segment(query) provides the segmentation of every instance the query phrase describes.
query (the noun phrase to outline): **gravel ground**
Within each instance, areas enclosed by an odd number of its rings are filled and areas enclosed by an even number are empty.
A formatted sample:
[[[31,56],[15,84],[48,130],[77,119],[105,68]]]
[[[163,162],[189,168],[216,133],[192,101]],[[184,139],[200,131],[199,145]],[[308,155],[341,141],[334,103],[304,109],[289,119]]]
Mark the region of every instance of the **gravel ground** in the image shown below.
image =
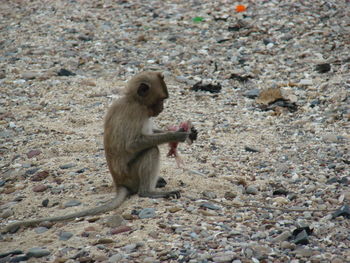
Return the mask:
[[[165,73],[170,95],[165,111],[155,120],[161,129],[190,119],[199,131],[199,139],[192,145],[180,144],[179,151],[186,164],[184,169],[178,168],[174,160],[166,157],[168,145],[162,146],[161,174],[168,182],[166,189],[181,189],[182,197],[177,200],[152,200],[132,196],[117,211],[73,221],[51,224],[44,223],[34,228],[21,229],[11,234],[0,234],[0,262],[236,262],[350,262],[350,190],[349,154],[350,88],[350,4],[348,0],[314,1],[245,1],[246,11],[237,13],[234,1],[124,1],[38,1],[3,1],[0,8],[0,194],[0,209],[1,227],[16,220],[68,213],[109,200],[113,192],[112,182],[105,161],[102,141],[104,116],[108,107],[119,94],[125,82],[138,72],[148,69],[160,70]]]

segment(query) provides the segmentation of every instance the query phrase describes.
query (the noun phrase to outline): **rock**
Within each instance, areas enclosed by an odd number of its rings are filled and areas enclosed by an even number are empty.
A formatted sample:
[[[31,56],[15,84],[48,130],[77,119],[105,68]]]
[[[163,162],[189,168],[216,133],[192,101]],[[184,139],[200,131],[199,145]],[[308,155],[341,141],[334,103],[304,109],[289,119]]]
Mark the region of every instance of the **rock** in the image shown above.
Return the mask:
[[[320,73],[325,73],[330,71],[331,69],[331,65],[328,63],[322,63],[317,65],[316,64],[315,70]]]
[[[296,247],[297,246],[293,243],[286,241],[282,241],[281,244],[281,248],[283,249],[287,249],[294,250]]]
[[[58,76],[75,76],[76,74],[70,71],[63,68],[61,68],[57,73]]]
[[[140,219],[153,218],[156,216],[156,212],[154,208],[145,208],[141,210],[138,215]]]
[[[73,233],[64,231],[62,232],[60,232],[59,235],[59,240],[64,241],[66,241],[70,239],[73,235]]]
[[[5,219],[13,215],[13,211],[10,209],[6,209],[0,214],[0,218]]]
[[[39,150],[32,150],[30,151],[26,154],[28,158],[32,158],[41,154],[41,151]]]
[[[47,207],[49,203],[49,199],[44,199],[42,202],[42,206],[45,207]]]
[[[278,189],[277,189],[273,191],[273,195],[288,195],[288,191],[286,189],[280,188]]]
[[[257,195],[259,191],[258,190],[255,186],[251,185],[249,186],[247,186],[245,190],[247,194],[256,195]]]
[[[101,238],[99,239],[94,243],[95,245],[100,244],[108,244],[116,242],[112,239],[106,238]]]
[[[27,175],[32,175],[36,173],[39,169],[40,168],[31,168],[33,169],[29,169],[24,173]]]
[[[233,262],[231,261],[237,257],[237,254],[234,252],[228,251],[226,252],[222,252],[216,253],[212,256],[212,260],[217,263],[228,263]]]
[[[276,197],[272,199],[274,203],[279,204],[277,205],[282,205],[290,203],[288,202],[290,201],[286,198],[281,196],[277,196],[279,197]]]
[[[34,229],[34,232],[38,234],[41,234],[49,230],[47,229],[49,228],[43,227],[38,227]]]
[[[68,169],[72,168],[76,166],[77,165],[73,163],[69,163],[69,164],[60,165],[59,168],[62,169]]]
[[[122,254],[118,253],[118,254],[112,256],[108,259],[108,263],[117,263],[122,262],[120,261],[124,258]]]
[[[3,261],[5,262],[9,262],[13,263],[18,262],[22,262],[26,261],[30,259],[31,258],[26,255],[19,255],[21,256],[12,257],[11,260],[7,261]],[[0,261],[2,263],[1,258]]]
[[[304,229],[303,231],[297,234],[294,239],[294,243],[298,245],[307,245],[309,243],[308,236],[307,232]]]
[[[40,76],[40,73],[32,71],[25,71],[27,72],[23,72],[21,75],[21,79],[22,78],[26,80],[31,80],[36,78]]]
[[[33,248],[29,249],[27,253],[26,254],[29,258],[33,257],[38,258],[50,255],[52,253],[48,250],[43,248],[39,248],[39,247],[37,248]]]
[[[299,248],[294,251],[295,255],[299,256],[300,257],[307,258],[311,257],[314,253],[314,251],[310,249],[300,248]]]
[[[126,232],[128,232],[132,231],[132,228],[128,226],[120,226],[120,227],[113,229],[109,232],[113,235],[114,235]]]
[[[260,93],[260,89],[252,89],[254,90],[250,90],[244,93],[243,96],[251,99],[254,99],[258,97]]]
[[[207,91],[211,93],[219,93],[221,91],[221,87],[222,88],[220,84],[202,84],[202,82],[198,82],[190,88],[190,90],[195,91]]]
[[[113,216],[109,216],[106,220],[105,223],[108,227],[112,227],[114,228],[119,227],[123,225],[126,225],[126,222],[122,216],[118,215],[111,215]]]
[[[76,200],[71,200],[69,201],[64,204],[64,208],[78,206],[82,204],[80,201]]]
[[[260,152],[260,151],[254,148],[247,146],[244,147],[245,151],[250,152],[251,152],[255,153]]]
[[[312,79],[301,79],[299,83],[299,85],[309,86],[313,85],[313,83]]]
[[[203,197],[209,199],[213,199],[217,198],[217,196],[214,192],[208,191],[203,191],[202,193]]]
[[[225,192],[225,196],[224,194],[225,199],[230,200],[232,200],[236,198],[237,197],[237,193],[231,192]]]
[[[180,207],[175,206],[170,208],[167,210],[171,213],[175,213],[182,210],[181,207]]]
[[[48,188],[48,186],[46,185],[38,185],[32,188],[33,192],[43,192],[47,190]]]
[[[47,171],[42,171],[35,174],[35,175],[31,177],[31,180],[34,181],[41,181],[45,179],[49,176],[49,172]]]
[[[220,207],[210,203],[204,203],[199,206],[202,208],[204,208],[212,210],[221,210],[221,209]]]
[[[281,234],[274,238],[272,240],[273,243],[277,243],[285,241],[289,239],[289,238],[292,234],[291,232],[287,230],[287,231],[282,232]]]

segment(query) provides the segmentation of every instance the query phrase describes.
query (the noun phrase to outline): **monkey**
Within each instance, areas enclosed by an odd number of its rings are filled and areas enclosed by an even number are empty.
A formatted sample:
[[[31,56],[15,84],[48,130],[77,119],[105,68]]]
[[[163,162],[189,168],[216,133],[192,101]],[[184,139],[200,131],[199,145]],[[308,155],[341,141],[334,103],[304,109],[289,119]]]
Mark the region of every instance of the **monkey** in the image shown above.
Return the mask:
[[[159,191],[155,190],[157,183],[160,178],[159,173],[160,154],[158,145],[171,142],[183,142],[191,135],[191,131],[187,132],[181,131],[164,131],[154,128],[151,118],[156,117],[163,111],[165,101],[169,96],[163,73],[154,71],[146,71],[138,74],[129,80],[124,90],[124,94],[111,105],[106,115],[104,123],[104,145],[105,155],[109,171],[112,177],[115,189],[115,197],[106,204],[69,214],[60,216],[35,219],[20,221],[10,224],[5,228],[5,232],[15,233],[21,226],[31,226],[46,221],[54,222],[61,221],[104,213],[118,208],[128,196],[135,194],[141,197],[156,198],[180,198],[180,193],[178,190],[168,191]]]

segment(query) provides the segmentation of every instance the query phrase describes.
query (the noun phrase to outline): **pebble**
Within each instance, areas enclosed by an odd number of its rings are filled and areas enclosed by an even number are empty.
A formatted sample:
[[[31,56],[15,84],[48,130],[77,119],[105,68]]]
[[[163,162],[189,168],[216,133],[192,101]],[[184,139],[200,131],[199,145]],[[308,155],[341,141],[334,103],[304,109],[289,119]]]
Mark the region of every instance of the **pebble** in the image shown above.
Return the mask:
[[[230,262],[237,257],[237,254],[233,252],[227,251],[229,252],[222,252],[216,253],[212,256],[212,260],[217,263],[225,263]]]
[[[273,241],[271,242],[275,243],[282,242],[288,240],[288,238],[293,234],[289,231],[285,231],[283,232],[279,235],[271,240]]]
[[[59,240],[63,241],[67,241],[68,240],[72,237],[73,237],[73,233],[64,231],[62,232],[60,232],[59,235]]]
[[[32,158],[41,154],[41,151],[39,150],[32,150],[30,151],[26,154],[28,158]]]
[[[246,193],[249,194],[253,195],[257,195],[259,191],[258,190],[255,186],[251,185],[249,186],[247,186],[246,189]]]
[[[105,222],[105,223],[108,227],[112,227],[114,228],[124,225],[126,225],[126,222],[122,216],[118,215],[114,215],[107,217],[106,221]]]
[[[154,218],[156,216],[156,212],[154,208],[145,208],[143,209],[139,212],[138,217],[141,219]]]
[[[309,86],[314,84],[313,83],[312,79],[301,79],[299,83],[299,85]]]
[[[209,199],[213,199],[217,198],[217,197],[216,193],[209,191],[203,191],[202,193],[203,197]]]
[[[243,96],[248,97],[246,98],[254,99],[258,97],[260,93],[260,89],[252,89],[254,90],[250,90],[244,93]]]
[[[45,207],[47,207],[49,203],[49,199],[44,199],[42,202],[42,206]]]
[[[281,244],[281,248],[283,249],[287,249],[294,250],[296,247],[297,246],[293,243],[286,241],[282,241]]]
[[[202,208],[204,208],[212,210],[220,210],[222,209],[218,206],[210,203],[204,203],[199,206]]]
[[[118,227],[114,229],[113,229],[109,232],[113,235],[119,234],[121,233],[128,232],[132,231],[132,228],[129,226],[122,226]]]
[[[117,263],[121,262],[121,260],[125,257],[121,254],[120,253],[116,254],[112,256],[108,259],[108,263]]]
[[[37,248],[33,248],[29,249],[27,253],[25,254],[30,258],[32,257],[39,258],[50,255],[51,253],[50,251],[44,248],[43,248],[35,247]]]
[[[314,253],[314,251],[310,249],[300,248],[296,249],[294,252],[297,256],[301,257],[305,257],[307,258],[311,257]]]
[[[69,201],[64,204],[64,208],[72,207],[81,205],[82,203],[80,201],[76,200],[71,200]]]
[[[49,230],[47,229],[49,228],[43,227],[38,227],[34,229],[34,232],[38,234],[41,234]]]
[[[35,175],[31,177],[31,180],[34,181],[41,181],[45,179],[49,176],[49,172],[47,171],[42,171],[35,174]]]
[[[32,192],[43,192],[47,190],[48,188],[48,186],[46,185],[36,185],[38,186],[34,186],[32,190],[34,191]]]
[[[59,168],[62,169],[68,169],[72,168],[76,166],[77,165],[73,163],[69,163],[69,164],[60,165]]]
[[[13,215],[13,211],[10,209],[6,209],[0,214],[0,218],[5,219]]]

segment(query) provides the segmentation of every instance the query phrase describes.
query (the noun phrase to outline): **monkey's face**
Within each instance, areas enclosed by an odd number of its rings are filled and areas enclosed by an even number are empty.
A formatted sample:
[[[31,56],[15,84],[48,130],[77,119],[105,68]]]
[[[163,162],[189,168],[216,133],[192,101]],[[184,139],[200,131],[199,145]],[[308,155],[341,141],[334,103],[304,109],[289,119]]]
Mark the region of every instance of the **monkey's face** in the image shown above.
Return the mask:
[[[155,117],[159,115],[163,111],[164,107],[164,102],[168,97],[168,90],[163,78],[164,78],[162,74],[158,73],[154,73],[146,78],[141,79],[137,86],[137,90],[136,92],[138,97],[138,101],[142,104],[146,106],[148,111],[148,115],[151,117]]]

